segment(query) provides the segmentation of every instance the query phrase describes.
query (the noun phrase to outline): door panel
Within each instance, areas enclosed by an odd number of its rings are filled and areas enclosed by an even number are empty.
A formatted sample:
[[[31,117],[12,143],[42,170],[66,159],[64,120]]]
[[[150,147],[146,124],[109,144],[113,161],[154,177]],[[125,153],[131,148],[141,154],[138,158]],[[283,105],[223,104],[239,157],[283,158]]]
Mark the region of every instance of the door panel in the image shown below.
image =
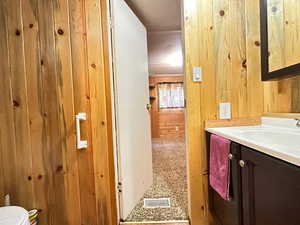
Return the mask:
[[[242,159],[246,162],[246,166],[242,170],[243,201],[244,217],[244,225],[296,225],[300,224],[300,219],[299,215],[300,207],[299,201],[300,191],[300,168],[282,161],[242,146]]]
[[[150,115],[146,107],[149,102],[148,58],[147,53],[147,34],[145,28],[126,4],[124,0],[113,0],[114,26],[113,45],[114,51],[115,81],[116,89],[115,93],[117,125],[120,176],[122,185],[121,204],[121,217],[125,219],[146,191],[152,184],[152,163],[151,140]]]

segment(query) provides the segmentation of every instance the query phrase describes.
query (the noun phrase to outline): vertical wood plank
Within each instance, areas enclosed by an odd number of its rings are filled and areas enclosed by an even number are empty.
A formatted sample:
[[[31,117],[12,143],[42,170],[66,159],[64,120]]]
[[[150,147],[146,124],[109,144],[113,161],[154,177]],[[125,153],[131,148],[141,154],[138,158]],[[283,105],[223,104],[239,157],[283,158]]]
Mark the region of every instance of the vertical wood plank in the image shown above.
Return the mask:
[[[111,71],[112,67],[111,61],[110,46],[111,41],[110,24],[110,0],[100,0],[101,6],[101,23],[102,37],[103,59],[103,75],[105,82],[105,93],[106,101],[105,105],[106,117],[106,124],[107,142],[106,151],[107,153],[108,173],[106,177],[108,185],[107,188],[108,193],[106,197],[107,202],[109,225],[119,224],[118,217],[118,213],[116,185],[115,168],[114,139],[113,122],[114,118],[112,98],[112,75]]]
[[[300,78],[294,78],[292,81],[292,100],[291,111],[292,113],[296,113],[300,112]]]
[[[256,44],[260,42],[260,27],[256,25],[260,23],[260,0],[253,0],[251,1],[245,1],[245,5],[246,9],[245,8],[246,18],[246,56],[247,60],[246,64],[247,68],[247,102],[248,106],[247,108],[248,112],[248,116],[261,116],[264,109],[263,84],[261,80],[261,75],[260,52],[260,46]]]
[[[232,111],[237,113],[232,115],[234,117],[245,117],[249,115],[248,111],[247,80],[247,70],[246,47],[246,35],[245,10],[245,1],[243,0],[235,1],[237,0],[230,0],[229,12],[230,16],[230,23],[228,31],[230,35],[230,52],[231,72],[229,76],[230,81],[231,85],[231,89],[230,93],[231,95]]]
[[[0,133],[0,147],[2,162],[1,166],[3,169],[4,176],[0,178],[3,184],[3,190],[4,194],[11,194],[12,205],[18,203],[19,199],[19,195],[17,191],[16,166],[16,156],[15,135],[14,131],[13,110],[10,67],[8,41],[8,18],[6,7],[7,6],[5,1],[0,1],[0,42],[1,40],[0,56],[2,64],[0,68],[0,75],[1,79],[0,86],[1,91],[0,100],[2,107],[0,107],[0,122],[1,126]]]
[[[86,112],[88,116],[87,120],[82,125],[83,138],[88,139],[88,148],[84,151],[78,152],[79,179],[80,191],[80,198],[82,222],[88,224],[96,224],[97,218],[95,191],[95,187],[93,161],[93,148],[91,136],[90,100],[88,70],[87,67],[87,56],[86,23],[85,1],[69,1],[70,21],[71,51],[72,49],[72,63],[73,75],[74,93],[75,113]]]
[[[38,19],[40,34],[40,46],[41,68],[43,99],[43,113],[45,121],[44,145],[43,156],[47,179],[47,188],[46,192],[48,205],[47,210],[47,223],[51,225],[62,224],[68,224],[67,220],[64,183],[64,173],[66,172],[63,161],[62,156],[60,121],[60,111],[58,99],[58,80],[56,68],[55,46],[54,27],[54,15],[53,0],[49,1],[43,1],[38,1]]]
[[[66,203],[64,207],[66,207],[67,224],[71,224],[78,225],[82,224],[81,219],[81,212],[79,182],[77,151],[76,146],[75,127],[74,118],[75,120],[74,103],[73,80],[72,72],[71,51],[69,19],[69,15],[68,0],[54,0],[54,22],[55,36],[56,58],[56,63],[58,84],[59,106],[60,126],[62,157],[62,162],[64,166],[65,175],[64,176],[64,192],[60,191],[58,192],[65,195],[61,198],[65,198]]]
[[[3,200],[3,198],[5,195],[5,191],[4,176],[4,168],[2,167],[0,167],[0,178],[1,176],[0,181],[0,196]],[[3,164],[2,149],[2,147],[0,147],[0,162],[2,166]],[[0,133],[0,143],[2,143],[2,136]],[[0,207],[5,205],[3,203],[3,202],[1,203],[0,201]]]
[[[31,139],[30,137],[29,120],[27,94],[27,87],[24,54],[24,38],[22,20],[21,4],[20,0],[14,0],[12,1],[6,2],[6,8],[8,16],[8,42],[9,50],[12,92],[12,98],[14,106],[13,116],[15,133],[16,153],[16,171],[18,182],[23,183],[22,188],[19,188],[19,205],[29,209],[33,207],[35,201],[32,177]]]
[[[32,161],[34,190],[36,198],[34,208],[41,210],[40,221],[44,223],[46,220],[47,205],[46,194],[46,187],[45,170],[43,162],[43,135],[45,132],[44,120],[42,108],[42,95],[41,90],[42,90],[40,73],[39,40],[39,33],[37,17],[38,13],[38,4],[37,0],[22,0],[22,9],[23,21],[25,60],[27,89],[29,121],[30,127],[30,132],[32,147],[31,151],[33,160]]]
[[[259,27],[256,26],[259,20],[259,1],[254,3],[249,1],[220,0],[208,1],[199,1],[195,4],[191,1],[185,0],[184,4],[185,22],[184,20],[185,40],[185,60],[187,95],[187,142],[189,167],[190,215],[192,224],[213,224],[208,211],[207,206],[208,197],[207,190],[208,186],[207,167],[207,161],[205,133],[203,124],[205,120],[217,118],[219,102],[228,101],[232,103],[232,113],[234,118],[246,117],[253,115],[261,115],[263,108],[263,90],[260,75],[260,66],[258,63],[260,58],[259,37]],[[200,64],[203,70],[204,80],[201,84],[193,83],[192,78],[192,67]],[[247,9],[251,11],[250,15],[258,17],[256,21],[252,17],[245,15]],[[246,38],[248,34],[251,36]]]
[[[112,127],[109,70],[109,50],[107,2],[98,0],[89,1],[47,0],[5,0],[0,2],[0,38],[1,44],[0,57],[3,64],[0,69],[0,74],[2,81],[0,85],[1,92],[0,101],[4,107],[0,107],[0,120],[1,124],[0,135],[0,195],[7,193],[11,194],[12,203],[29,209],[33,207],[41,209],[41,223],[51,225],[64,224],[68,225],[79,224],[113,224],[117,222],[116,209],[112,209],[116,204],[114,184],[114,168],[113,163],[108,164],[108,160],[113,161],[112,140]],[[87,151],[76,151],[74,117],[75,113],[84,110],[88,115],[88,122],[83,124],[83,135],[87,137],[89,144]],[[86,29],[88,25],[88,34]]]
[[[208,196],[208,164],[207,159],[206,140],[206,136],[204,128],[204,121],[211,119],[217,119],[218,109],[217,94],[216,89],[217,85],[216,68],[214,67],[216,60],[214,57],[214,52],[215,48],[214,43],[215,38],[214,33],[215,31],[213,14],[214,12],[213,3],[206,1],[201,1],[199,7],[198,24],[199,22],[199,49],[198,47],[199,55],[199,62],[205,74],[203,81],[200,86],[200,108],[199,108],[201,115],[201,128],[200,132],[201,138],[201,144],[200,149],[201,159],[202,191],[203,189],[201,208],[204,212],[204,217],[201,221],[205,224],[210,223],[212,218],[209,213]],[[193,195],[195,196],[197,193],[196,189]],[[194,202],[194,206],[200,203]],[[194,167],[196,165],[190,165]],[[196,212],[194,212],[196,217]],[[196,119],[194,122],[196,123]]]
[[[217,93],[217,103],[224,102],[232,102],[230,91],[231,91],[232,81],[230,77],[231,75],[231,61],[230,63],[231,57],[230,32],[228,32],[228,28],[230,27],[230,23],[229,0],[214,0],[213,2],[214,12],[213,16],[214,20],[214,46],[216,74],[216,79],[217,87],[216,85]],[[236,111],[233,111],[232,114],[233,118],[236,118],[238,116]]]
[[[188,132],[186,138],[186,144],[188,151],[187,157],[188,161],[188,166],[189,210],[190,218],[192,224],[205,224],[206,221],[204,208],[204,191],[202,171],[203,171],[201,145],[202,147],[201,126],[201,110],[200,112],[201,103],[200,94],[201,88],[199,83],[193,83],[192,79],[193,67],[200,66],[199,43],[199,26],[200,16],[199,18],[200,1],[191,0],[184,2],[184,11],[185,27],[184,31],[185,39],[185,81],[186,103],[186,125]],[[192,51],[192,49],[197,49],[197,51]],[[192,32],[195,35],[191,35]]]
[[[105,70],[105,65],[103,41],[102,14],[102,5],[105,1],[97,0],[93,0],[85,2],[87,17],[86,16],[87,33],[87,59],[90,89],[91,109],[92,130],[93,152],[94,160],[95,182],[95,188],[97,204],[97,225],[104,225],[111,224],[110,211],[111,193],[109,189],[110,187],[110,168],[108,162],[110,158],[108,150],[109,149],[108,138],[108,124],[106,95],[111,95],[107,91],[105,75],[109,72]],[[106,196],[102,194],[106,192]]]

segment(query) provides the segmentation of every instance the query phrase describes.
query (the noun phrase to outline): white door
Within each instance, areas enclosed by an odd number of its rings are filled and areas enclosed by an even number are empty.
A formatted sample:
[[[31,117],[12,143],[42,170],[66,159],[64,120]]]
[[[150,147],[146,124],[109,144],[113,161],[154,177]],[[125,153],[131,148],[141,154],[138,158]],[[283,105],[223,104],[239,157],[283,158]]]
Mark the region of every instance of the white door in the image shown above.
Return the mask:
[[[119,163],[119,179],[121,182],[122,192],[120,196],[121,219],[125,219],[143,196],[147,189],[151,186],[153,181],[152,162],[150,114],[147,109],[149,102],[148,58],[147,53],[147,34],[146,29],[127,5],[124,0],[113,0],[113,40],[114,62],[115,95],[116,107],[116,121],[118,141],[117,140]]]

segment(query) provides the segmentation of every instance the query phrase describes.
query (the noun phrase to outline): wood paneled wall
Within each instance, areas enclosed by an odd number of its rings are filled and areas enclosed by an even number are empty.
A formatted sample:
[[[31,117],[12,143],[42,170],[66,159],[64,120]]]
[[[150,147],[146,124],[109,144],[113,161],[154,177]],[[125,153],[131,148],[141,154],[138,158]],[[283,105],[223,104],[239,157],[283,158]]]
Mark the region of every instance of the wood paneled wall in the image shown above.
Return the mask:
[[[150,76],[149,83],[152,88],[150,88],[150,95],[156,99],[150,101],[152,105],[151,114],[151,130],[152,138],[169,137],[184,137],[185,131],[185,115],[184,110],[160,110],[159,107],[158,84],[165,82],[184,82],[184,76],[172,76],[166,75],[164,76],[161,75],[157,76]]]
[[[11,193],[12,203],[28,208],[41,208],[41,223],[50,225],[115,224],[115,220],[114,177],[112,162],[113,158],[112,144],[110,95],[108,73],[108,42],[106,34],[107,12],[106,0],[75,1],[61,0],[1,0],[0,5],[0,60],[0,91],[0,125],[0,197],[7,193]],[[264,112],[300,112],[300,79],[296,78],[287,80],[262,83],[260,77],[259,0],[246,1],[226,0],[184,0],[184,17],[187,110],[187,141],[189,165],[190,212],[192,225],[207,225],[210,221],[207,199],[208,180],[205,143],[204,121],[218,118],[218,102],[227,101],[232,103],[233,118],[259,116]],[[83,125],[83,135],[91,143],[86,151],[76,151],[75,144],[74,115],[79,112],[88,112],[88,119]],[[203,83],[193,83],[192,78],[192,66],[201,66],[203,70]]]
[[[159,117],[159,129],[160,137],[163,138],[171,138],[184,137],[185,131],[185,126],[184,119],[185,121],[184,115],[184,111],[182,110],[167,110],[169,111],[160,112]]]
[[[299,112],[300,102],[300,78],[295,78],[269,82],[261,82],[260,49],[260,15],[259,0],[243,0],[239,1],[233,0],[214,0],[210,1],[184,0],[185,59],[187,100],[187,143],[189,164],[190,214],[192,224],[202,225],[213,224],[208,209],[208,195],[207,190],[208,184],[207,155],[204,125],[204,121],[218,119],[218,106],[220,102],[232,102],[232,118],[239,118],[261,116],[263,112]],[[192,70],[194,66],[201,66],[203,71],[203,82],[195,84],[192,80]]]
[[[76,1],[60,0],[2,0],[0,4],[0,39],[1,43],[0,54],[1,65],[0,70],[0,125],[0,190],[1,206],[4,194],[10,194],[13,205],[19,205],[27,209],[36,208],[41,209],[41,224],[48,225],[91,225],[107,225],[116,223],[115,206],[114,179],[114,172],[109,160],[113,162],[109,78],[107,20],[107,2],[103,0]],[[82,123],[83,136],[88,140],[88,149],[80,151],[76,149],[75,126],[75,115],[79,112],[87,112],[88,121]]]
[[[259,0],[246,1],[226,0],[199,1],[195,0],[184,0],[185,53],[187,112],[187,143],[189,164],[188,168],[189,172],[190,210],[190,216],[192,224],[197,225],[204,225],[211,224],[208,207],[208,174],[206,144],[204,126],[204,121],[218,119],[218,106],[220,102],[231,102],[232,106],[232,117],[236,118],[260,116],[263,111],[264,106],[263,95],[263,86],[260,75],[260,47],[259,18]],[[192,78],[193,66],[201,66],[203,73],[203,82],[199,83],[193,83]]]

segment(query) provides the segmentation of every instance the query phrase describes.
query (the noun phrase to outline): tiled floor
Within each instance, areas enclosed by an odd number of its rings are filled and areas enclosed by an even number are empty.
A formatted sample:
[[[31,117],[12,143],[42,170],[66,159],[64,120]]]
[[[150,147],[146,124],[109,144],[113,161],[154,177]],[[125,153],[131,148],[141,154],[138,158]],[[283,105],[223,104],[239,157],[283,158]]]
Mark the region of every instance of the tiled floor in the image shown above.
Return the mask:
[[[143,208],[143,198],[138,204],[126,220],[126,222],[131,221],[135,222],[148,221],[164,221],[187,220],[188,216],[187,209],[187,185],[186,162],[186,155],[184,141],[185,140],[176,138],[171,139],[153,139],[153,161],[154,183],[152,187],[145,193],[144,198],[156,198],[171,197],[171,208],[157,209],[147,209]]]

